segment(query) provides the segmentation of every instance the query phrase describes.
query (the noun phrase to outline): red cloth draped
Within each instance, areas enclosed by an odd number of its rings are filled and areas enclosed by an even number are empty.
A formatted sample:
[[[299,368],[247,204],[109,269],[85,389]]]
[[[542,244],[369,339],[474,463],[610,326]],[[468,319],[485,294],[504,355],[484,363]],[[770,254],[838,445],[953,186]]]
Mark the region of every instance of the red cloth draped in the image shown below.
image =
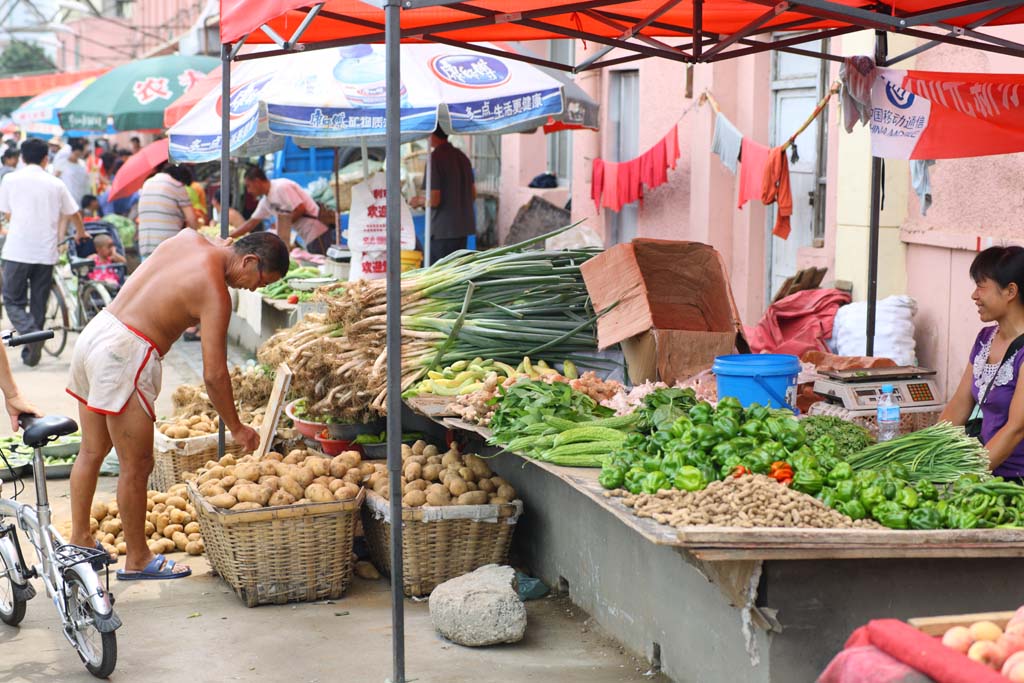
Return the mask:
[[[762,189],[762,200],[765,205],[777,202],[776,221],[772,233],[782,239],[787,239],[791,231],[790,218],[793,211],[793,204],[786,151],[782,146],[770,150],[765,168]]]
[[[826,341],[832,337],[834,319],[839,307],[850,302],[850,294],[834,289],[817,289],[798,292],[784,298],[770,306],[757,326],[745,328],[746,337],[753,353],[779,353],[800,356],[811,350],[828,351]]]
[[[678,128],[675,124],[670,131],[653,146],[637,158],[622,162],[610,162],[597,158],[593,160],[591,195],[597,209],[603,206],[618,212],[626,205],[643,199],[645,189],[650,190],[668,182],[668,168],[675,169],[680,155],[678,141]]]
[[[744,136],[741,145],[741,151],[739,181],[738,202],[737,207],[741,209],[748,200],[761,198],[765,167],[767,162],[770,149]]]

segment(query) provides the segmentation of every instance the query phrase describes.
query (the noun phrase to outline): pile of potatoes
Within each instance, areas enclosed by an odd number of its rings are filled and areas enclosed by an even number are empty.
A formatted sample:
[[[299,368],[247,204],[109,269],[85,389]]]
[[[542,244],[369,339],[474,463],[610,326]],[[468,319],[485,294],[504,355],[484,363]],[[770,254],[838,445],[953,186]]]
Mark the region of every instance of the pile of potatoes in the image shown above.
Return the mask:
[[[200,494],[215,507],[237,511],[302,504],[352,500],[357,496],[363,479],[375,472],[374,464],[362,462],[359,452],[348,451],[331,458],[315,451],[304,449],[294,449],[286,455],[271,451],[259,461],[252,455],[237,457],[226,455],[218,461],[210,461],[195,473],[186,473],[185,480],[194,480]]]
[[[199,555],[206,551],[195,512],[187,496],[187,485],[177,484],[170,487],[167,493],[149,490],[147,504],[148,511],[145,532],[150,537],[149,546],[151,552],[166,554],[177,550],[186,552],[191,555]]]
[[[500,477],[494,475],[484,460],[473,454],[459,454],[457,445],[453,444],[447,452],[442,454],[437,447],[420,440],[410,446],[402,445],[402,502],[405,507],[496,504],[504,504],[515,500],[516,493],[512,486]],[[376,471],[368,477],[366,484],[383,497],[389,498],[388,472],[385,465],[379,465]]]
[[[172,486],[169,492],[147,491],[147,519],[145,523],[145,533],[149,538],[148,545],[152,553],[166,554],[180,551],[195,555],[201,555],[205,549],[193,508],[187,500],[187,492],[184,484]],[[114,558],[127,552],[117,501],[92,503],[90,515],[90,530],[96,540],[101,542],[105,550]],[[66,522],[64,530],[66,537],[70,535],[70,522]]]
[[[205,436],[217,433],[219,417],[216,412],[206,411],[196,414],[178,416],[164,422],[157,427],[158,431],[169,438],[178,439]],[[255,429],[259,429],[262,425],[265,415],[265,408],[259,408],[251,411],[245,410],[239,412],[239,418],[245,424]]]
[[[159,425],[158,432],[170,438],[177,439],[204,436],[217,433],[218,429],[218,416],[214,413],[205,412],[196,415],[175,417]]]

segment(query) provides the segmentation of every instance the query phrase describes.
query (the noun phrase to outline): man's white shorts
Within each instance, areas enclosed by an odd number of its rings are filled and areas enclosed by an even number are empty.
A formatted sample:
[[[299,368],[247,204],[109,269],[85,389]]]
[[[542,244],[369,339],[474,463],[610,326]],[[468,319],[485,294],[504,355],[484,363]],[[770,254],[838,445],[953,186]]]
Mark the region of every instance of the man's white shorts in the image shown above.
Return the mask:
[[[124,324],[113,315],[103,310],[89,323],[80,335],[74,348],[70,369],[70,377],[67,392],[94,412],[106,415],[116,415],[124,412],[133,393],[137,392],[138,398],[147,414],[155,420],[154,404],[161,387],[162,371],[160,350],[146,336]]]

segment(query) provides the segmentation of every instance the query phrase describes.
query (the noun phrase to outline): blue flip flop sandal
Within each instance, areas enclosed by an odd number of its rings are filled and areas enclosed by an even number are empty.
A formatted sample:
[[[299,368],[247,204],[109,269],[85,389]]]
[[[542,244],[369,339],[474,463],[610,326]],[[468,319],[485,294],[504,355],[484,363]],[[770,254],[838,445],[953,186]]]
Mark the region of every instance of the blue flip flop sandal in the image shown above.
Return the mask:
[[[117,570],[116,575],[118,580],[124,581],[147,580],[166,580],[183,578],[191,575],[191,569],[184,572],[174,572],[175,562],[166,558],[161,554],[157,554],[153,559],[142,571],[127,571],[124,569]]]

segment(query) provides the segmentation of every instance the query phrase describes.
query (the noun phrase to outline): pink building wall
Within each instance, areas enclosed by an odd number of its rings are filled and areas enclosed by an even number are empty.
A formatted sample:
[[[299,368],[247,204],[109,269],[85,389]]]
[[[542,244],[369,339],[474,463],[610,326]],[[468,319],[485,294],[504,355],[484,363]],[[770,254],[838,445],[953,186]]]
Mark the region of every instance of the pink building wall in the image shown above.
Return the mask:
[[[915,194],[909,194],[907,215],[900,232],[906,251],[906,293],[917,299],[919,310],[916,320],[919,363],[937,369],[940,384],[949,394],[955,388],[980,325],[970,297],[973,286],[966,272],[978,248],[997,243],[1024,243],[1024,196],[1019,189],[1024,172],[1024,154],[941,161],[932,169],[933,207],[921,217]],[[736,180],[710,151],[714,115],[709,107],[699,105],[682,120],[679,131],[681,157],[677,169],[669,173],[669,183],[648,193],[639,214],[640,236],[709,242],[722,253],[729,268],[734,295],[746,325],[758,321],[766,305],[765,207],[751,202],[743,209],[735,209]],[[693,96],[710,89],[726,114],[744,134],[766,143],[770,140],[770,55],[765,54],[709,65],[696,65],[693,76]],[[647,59],[622,66],[640,70],[640,150],[644,150],[662,136],[693,101],[685,96],[686,66],[665,60]],[[590,200],[592,162],[610,142],[610,128],[605,124],[600,132],[574,132],[572,197],[574,221],[581,219],[607,237],[607,221]],[[836,103],[829,106],[825,246],[800,250],[799,267],[816,266],[834,269],[836,261],[837,209],[840,178],[839,139],[847,134],[841,127]],[[940,71],[1024,73],[1024,60],[945,46],[919,54],[913,68]],[[528,136],[507,136],[502,158],[515,146],[519,154],[508,168],[519,168],[517,184],[546,169],[543,141],[514,142]],[[607,124],[608,70],[580,73],[576,81],[602,104],[602,123]],[[529,196],[503,176],[500,227]],[[1024,43],[1024,30],[1010,27],[990,32]],[[833,50],[843,54],[842,40],[833,41]],[[886,183],[909,183],[909,174]],[[830,81],[839,77],[836,63]],[[587,55],[580,45],[577,59]]]
[[[640,98],[639,150],[644,151],[658,141],[678,122],[680,157],[676,170],[669,170],[668,183],[647,193],[639,212],[639,237],[708,242],[721,252],[729,268],[734,295],[744,321],[751,325],[759,319],[765,304],[765,208],[752,202],[742,209],[736,209],[737,180],[710,151],[715,116],[709,106],[694,104],[704,90],[713,92],[724,113],[745,133],[767,143],[769,131],[768,117],[770,61],[768,54],[710,65],[696,65],[693,74],[692,99],[686,96],[687,67],[682,63],[652,59],[636,61],[620,67],[638,69]],[[590,198],[592,162],[611,143],[612,129],[605,124],[599,133],[574,134],[573,220],[583,219],[607,237],[608,225],[605,212],[597,210]],[[602,102],[602,120],[607,125],[609,77],[588,71],[589,85],[584,87]],[[578,57],[587,55],[581,48]]]
[[[591,177],[594,158],[606,157],[614,135],[608,121],[609,73],[617,68],[639,71],[639,148],[642,152],[657,142],[678,122],[680,157],[676,169],[668,171],[669,183],[647,192],[639,211],[639,237],[702,241],[716,246],[727,262],[734,294],[745,323],[754,325],[764,312],[766,295],[766,208],[758,202],[750,202],[742,209],[736,209],[737,180],[710,151],[715,115],[709,106],[695,104],[702,92],[711,90],[725,114],[745,133],[764,143],[769,143],[771,56],[767,54],[694,67],[692,97],[686,97],[687,66],[681,63],[656,59],[640,60],[605,70],[587,71],[577,76],[577,83],[601,104],[602,124],[599,132],[577,131],[573,133],[572,197],[572,221],[581,220],[609,240],[609,224],[606,210],[598,210],[591,199]],[[546,147],[541,134],[506,136],[502,144],[502,182],[498,221],[500,236],[505,236],[517,210],[534,194],[541,194],[558,205],[564,202],[563,189],[542,191],[525,188],[530,178],[546,169]],[[832,266],[833,252],[827,247],[807,250],[800,256],[802,264]],[[591,44],[588,51],[578,44],[577,61],[600,47]],[[834,206],[831,210],[831,229],[834,233]]]

